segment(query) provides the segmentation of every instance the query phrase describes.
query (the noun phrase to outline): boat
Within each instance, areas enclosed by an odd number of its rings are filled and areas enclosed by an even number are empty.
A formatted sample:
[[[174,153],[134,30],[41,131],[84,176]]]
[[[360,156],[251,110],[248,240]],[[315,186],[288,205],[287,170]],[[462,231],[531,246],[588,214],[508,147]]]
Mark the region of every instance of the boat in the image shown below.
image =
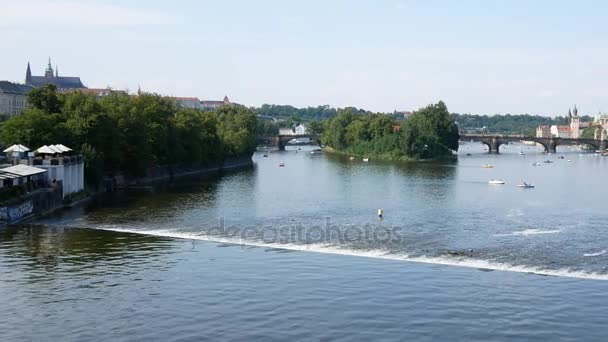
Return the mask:
[[[494,168],[494,166],[490,164],[486,164],[481,167],[485,168]]]
[[[561,159],[565,159],[565,157],[564,156],[560,156],[557,158]]]
[[[285,164],[284,163],[280,163],[279,166],[280,167],[285,167]]]
[[[352,156],[348,159],[352,161],[353,160],[355,160],[355,157]]]
[[[268,154],[264,154],[263,157],[266,158],[268,157]]]
[[[488,182],[488,183],[494,185],[503,185],[506,183],[502,180],[497,180],[493,179]]]
[[[538,162],[535,162],[530,165],[534,166],[541,166],[542,164]]]
[[[522,188],[534,188],[534,185],[529,184],[525,182],[522,182],[518,184],[517,187]]]
[[[369,158],[363,158],[364,163],[365,162],[369,162]]]
[[[554,163],[552,160],[545,160],[544,163],[549,164]]]
[[[525,155],[525,154],[522,150],[521,152],[520,150],[519,155]]]

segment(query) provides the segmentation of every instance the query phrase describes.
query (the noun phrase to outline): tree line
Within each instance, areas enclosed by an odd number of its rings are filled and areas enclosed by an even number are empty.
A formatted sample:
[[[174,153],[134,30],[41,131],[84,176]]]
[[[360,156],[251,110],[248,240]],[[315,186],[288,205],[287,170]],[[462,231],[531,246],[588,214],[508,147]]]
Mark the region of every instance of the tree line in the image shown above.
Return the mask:
[[[211,112],[180,108],[172,99],[155,94],[145,93],[133,96],[118,92],[101,98],[79,92],[59,93],[53,84],[32,90],[28,96],[29,107],[20,115],[12,117],[0,125],[0,142],[4,145],[19,143],[35,148],[44,145],[61,143],[70,147],[85,157],[85,176],[89,184],[97,184],[104,175],[114,175],[119,173],[131,176],[143,176],[150,167],[219,162],[228,158],[251,154],[255,150],[257,119],[254,112],[242,106],[225,106]]]
[[[384,114],[370,114],[366,115],[347,109],[340,109],[335,117],[325,120],[319,125],[313,125],[313,131],[321,136],[321,143],[337,151],[356,155],[388,159],[418,160],[423,159],[432,159],[453,156],[452,150],[457,152],[459,136],[458,129],[444,102],[440,102],[428,106],[413,113],[407,120],[397,121],[391,117]]]
[[[568,116],[551,117],[526,114],[507,114],[485,115],[451,113],[452,117],[462,131],[474,133],[519,134],[534,136],[536,128],[540,125],[568,125]],[[334,108],[327,105],[314,107],[298,108],[287,105],[275,105],[265,104],[260,107],[251,109],[263,118],[271,117],[279,120],[275,122],[268,122],[261,124],[260,133],[270,135],[280,127],[290,127],[298,123],[314,121],[323,121],[334,117],[340,113],[346,111],[361,115],[367,115],[382,114],[400,120],[404,119],[393,113],[376,113],[354,107],[340,108]],[[580,120],[584,122],[594,120],[589,116],[582,116]]]

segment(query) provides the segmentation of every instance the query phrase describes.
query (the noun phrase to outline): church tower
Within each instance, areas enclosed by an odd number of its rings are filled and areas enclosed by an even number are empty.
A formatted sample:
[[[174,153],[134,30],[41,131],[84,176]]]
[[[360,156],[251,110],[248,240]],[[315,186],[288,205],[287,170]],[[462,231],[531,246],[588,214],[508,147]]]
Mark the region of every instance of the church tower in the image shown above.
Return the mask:
[[[47,69],[45,71],[45,78],[53,78],[54,76],[54,72],[51,63],[51,59],[49,58]]]
[[[575,104],[573,115],[571,118],[570,127],[571,134],[571,138],[576,139],[580,138],[580,118],[578,115],[578,110]]]
[[[28,62],[26,71],[25,84],[31,84],[32,75],[29,60]]]

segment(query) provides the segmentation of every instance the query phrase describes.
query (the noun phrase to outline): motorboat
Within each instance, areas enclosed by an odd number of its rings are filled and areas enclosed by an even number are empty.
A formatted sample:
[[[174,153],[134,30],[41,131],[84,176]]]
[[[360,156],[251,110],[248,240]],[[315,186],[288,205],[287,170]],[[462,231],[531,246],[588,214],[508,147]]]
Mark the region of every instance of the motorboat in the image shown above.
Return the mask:
[[[281,163],[280,162],[279,167],[285,167],[285,163]]]
[[[542,164],[538,162],[535,162],[530,165],[534,166],[541,166]]]
[[[352,161],[353,160],[355,160],[355,157],[352,156],[348,159]]]
[[[522,188],[534,188],[534,185],[529,184],[525,182],[522,182],[518,184],[517,187]]]
[[[544,163],[549,164],[554,163],[552,160],[545,160]]]
[[[494,166],[490,164],[486,164],[481,167],[485,168],[494,168]]]
[[[264,154],[263,156],[264,158],[268,158],[268,154]]]
[[[488,182],[488,183],[494,185],[504,185],[506,181],[493,179]]]
[[[519,155],[525,155],[525,154],[522,150],[521,152],[520,150]]]
[[[369,162],[369,158],[363,158],[364,163],[365,162]]]

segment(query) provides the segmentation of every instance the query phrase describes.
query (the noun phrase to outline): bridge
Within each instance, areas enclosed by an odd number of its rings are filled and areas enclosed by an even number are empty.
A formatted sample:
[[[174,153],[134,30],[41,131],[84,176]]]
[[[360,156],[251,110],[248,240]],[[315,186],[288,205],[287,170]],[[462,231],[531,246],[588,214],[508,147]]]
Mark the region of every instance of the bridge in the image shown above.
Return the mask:
[[[297,134],[293,133],[295,134],[280,134],[272,138],[273,142],[278,148],[280,151],[284,151],[287,143],[288,142],[294,139],[305,138],[309,138],[312,142],[313,138],[314,137],[310,134]]]
[[[500,149],[500,145],[512,142],[529,141],[537,143],[541,145],[545,148],[545,152],[552,153],[556,153],[557,146],[564,145],[590,145],[596,150],[606,150],[607,146],[606,137],[603,136],[601,140],[589,139],[556,138],[554,137],[548,138],[528,137],[520,135],[469,135],[465,134],[460,137],[460,141],[474,141],[479,142],[488,146],[489,153],[499,153]]]

